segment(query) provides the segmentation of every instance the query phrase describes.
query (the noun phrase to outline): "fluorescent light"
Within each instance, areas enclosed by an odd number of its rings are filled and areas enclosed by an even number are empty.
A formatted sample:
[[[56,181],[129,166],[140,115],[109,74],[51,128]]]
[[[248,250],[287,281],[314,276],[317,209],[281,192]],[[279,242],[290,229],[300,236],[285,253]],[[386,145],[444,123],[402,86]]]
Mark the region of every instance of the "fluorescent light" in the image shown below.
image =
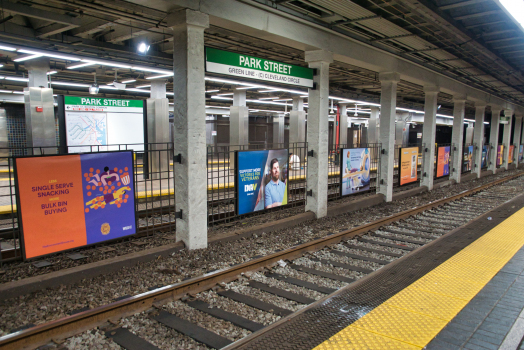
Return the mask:
[[[212,77],[205,77],[205,80],[210,81],[225,83],[235,85],[247,86],[276,91],[288,92],[290,93],[303,95],[307,92],[297,90],[282,88],[276,88],[273,86],[266,85],[260,84],[256,84],[243,82],[229,79],[225,79]]]
[[[7,80],[16,81],[28,82],[29,80],[28,78],[16,77],[7,77],[6,75],[5,79]]]
[[[86,87],[86,88],[90,87],[90,85],[84,84],[75,83],[65,82],[52,81],[51,84],[54,85],[66,86],[77,87]]]
[[[105,61],[86,59],[81,59],[82,62],[104,65],[114,67],[121,68],[125,68],[130,69],[131,67],[131,66],[115,62],[111,61]]]
[[[137,88],[146,88],[151,87],[151,84],[144,84],[146,85],[141,85],[135,87]]]
[[[245,90],[249,89],[258,88],[257,86],[245,86],[247,87],[235,88],[238,90]]]
[[[58,71],[54,70],[47,73],[47,75],[50,75],[58,73],[56,72]]]
[[[8,46],[2,45],[0,45],[0,50],[9,51],[16,51],[16,48]]]
[[[277,89],[270,89],[268,90],[258,90],[259,93],[264,93],[273,92],[280,91]]]
[[[16,52],[19,52],[36,55],[44,56],[54,58],[67,60],[74,61],[80,61],[80,59],[79,58],[67,55],[57,54],[45,51],[37,50],[32,50],[20,49]]]
[[[132,79],[123,81],[121,82],[125,84],[129,83],[136,82],[136,79]]]
[[[26,55],[20,56],[17,58],[12,61],[18,62],[20,62],[24,61],[41,57],[43,55],[36,54],[34,55]]]
[[[455,119],[453,118],[455,117],[446,115],[440,114],[436,114],[437,117],[447,118],[451,119]]]
[[[128,88],[124,90],[129,91],[138,92],[145,93],[149,93],[152,91],[148,90],[133,88]]]
[[[215,95],[216,96],[227,96],[234,95],[234,93],[223,93]]]
[[[4,66],[3,64],[0,64],[0,68]]]
[[[275,100],[280,98],[278,97],[266,97],[262,98],[258,98],[261,100]]]
[[[0,93],[13,93],[13,91],[7,90],[1,90],[0,88]]]
[[[97,63],[88,62],[90,63],[78,63],[71,65],[67,66],[66,69],[73,69],[85,67],[94,65]]]
[[[205,93],[209,93],[218,92],[221,90],[216,89],[218,90],[211,90],[205,91]]]
[[[169,70],[159,69],[146,67],[140,66],[132,66],[131,69],[154,73],[163,74],[169,74],[174,75],[174,72]]]
[[[165,78],[173,76],[173,74],[162,74],[164,75],[149,76],[144,78],[149,80],[156,79]]]
[[[173,96],[174,96],[174,93],[172,92],[166,92],[166,95]]]
[[[218,106],[213,106],[207,105],[204,107],[209,108],[215,108],[226,109],[230,109],[230,107]]]
[[[13,94],[24,94],[24,92],[22,91],[13,91]]]
[[[119,89],[113,86],[107,85],[102,85],[98,87],[101,89],[106,89],[115,90],[119,90]]]

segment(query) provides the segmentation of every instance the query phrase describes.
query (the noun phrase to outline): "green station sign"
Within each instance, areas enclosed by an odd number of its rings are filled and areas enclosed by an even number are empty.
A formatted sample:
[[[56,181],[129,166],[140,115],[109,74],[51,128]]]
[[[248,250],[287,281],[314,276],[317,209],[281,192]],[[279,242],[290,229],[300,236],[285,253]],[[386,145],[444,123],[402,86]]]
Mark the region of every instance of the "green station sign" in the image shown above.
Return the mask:
[[[306,87],[313,88],[313,69],[265,59],[221,50],[207,47],[206,50],[206,72],[216,73],[253,79]]]
[[[118,112],[142,112],[144,104],[143,105],[143,100],[132,100],[124,99],[104,98],[92,97],[70,96],[64,96],[65,111],[80,111],[103,112],[109,112],[113,111]]]

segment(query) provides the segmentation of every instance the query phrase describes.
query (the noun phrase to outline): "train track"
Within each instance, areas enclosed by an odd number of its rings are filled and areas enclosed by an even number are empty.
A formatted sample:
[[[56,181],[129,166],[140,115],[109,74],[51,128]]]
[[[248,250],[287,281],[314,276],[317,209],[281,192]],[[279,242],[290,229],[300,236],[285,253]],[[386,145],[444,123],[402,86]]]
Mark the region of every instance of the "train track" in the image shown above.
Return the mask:
[[[517,174],[429,204],[393,215],[352,229],[334,233],[324,237],[261,257],[256,257],[246,262],[171,285],[159,288],[70,316],[7,335],[0,339],[0,349],[32,349],[55,340],[59,342],[66,338],[102,325],[106,336],[127,349],[156,348],[146,336],[142,337],[140,332],[131,332],[132,327],[122,328],[119,322],[124,318],[141,313],[151,321],[185,335],[210,348],[222,348],[241,338],[201,327],[177,312],[177,307],[217,319],[225,320],[249,333],[255,332],[317,300],[323,298],[357,279],[373,272],[476,218],[521,193],[524,188],[522,181],[516,180],[523,174]],[[228,305],[235,304],[269,316],[270,322],[264,323],[249,315],[233,313]]]

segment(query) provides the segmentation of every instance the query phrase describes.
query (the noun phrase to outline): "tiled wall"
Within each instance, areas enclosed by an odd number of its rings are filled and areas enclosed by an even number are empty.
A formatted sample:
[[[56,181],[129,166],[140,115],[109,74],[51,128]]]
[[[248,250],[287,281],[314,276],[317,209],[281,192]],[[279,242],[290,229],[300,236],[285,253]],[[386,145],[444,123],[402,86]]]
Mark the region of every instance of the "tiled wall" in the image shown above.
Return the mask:
[[[16,148],[24,148],[27,144],[26,135],[25,112],[24,104],[6,104],[2,107],[5,108],[7,117],[8,139],[8,146],[11,150],[10,155],[27,155],[27,152]],[[55,117],[56,141],[59,146],[59,133],[58,118]]]

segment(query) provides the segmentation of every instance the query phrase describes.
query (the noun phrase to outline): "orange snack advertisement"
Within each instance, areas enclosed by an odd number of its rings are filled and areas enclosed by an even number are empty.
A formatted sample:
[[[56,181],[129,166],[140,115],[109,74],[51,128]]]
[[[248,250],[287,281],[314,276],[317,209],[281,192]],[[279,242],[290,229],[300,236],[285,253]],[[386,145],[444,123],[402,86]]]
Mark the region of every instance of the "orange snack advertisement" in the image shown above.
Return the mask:
[[[410,147],[408,148],[400,148],[399,167],[400,177],[400,186],[417,181],[418,154],[419,150],[418,147]]]
[[[87,240],[84,218],[84,212],[80,155],[66,155],[68,156],[17,158],[16,163],[18,178],[18,190],[22,215],[22,222],[25,257],[30,258],[86,245]]]
[[[135,205],[134,200],[133,156],[130,150],[120,152],[106,152],[76,155],[66,155],[16,158],[17,191],[19,220],[22,233],[23,258],[29,259],[79,247],[125,237],[136,233]]]

